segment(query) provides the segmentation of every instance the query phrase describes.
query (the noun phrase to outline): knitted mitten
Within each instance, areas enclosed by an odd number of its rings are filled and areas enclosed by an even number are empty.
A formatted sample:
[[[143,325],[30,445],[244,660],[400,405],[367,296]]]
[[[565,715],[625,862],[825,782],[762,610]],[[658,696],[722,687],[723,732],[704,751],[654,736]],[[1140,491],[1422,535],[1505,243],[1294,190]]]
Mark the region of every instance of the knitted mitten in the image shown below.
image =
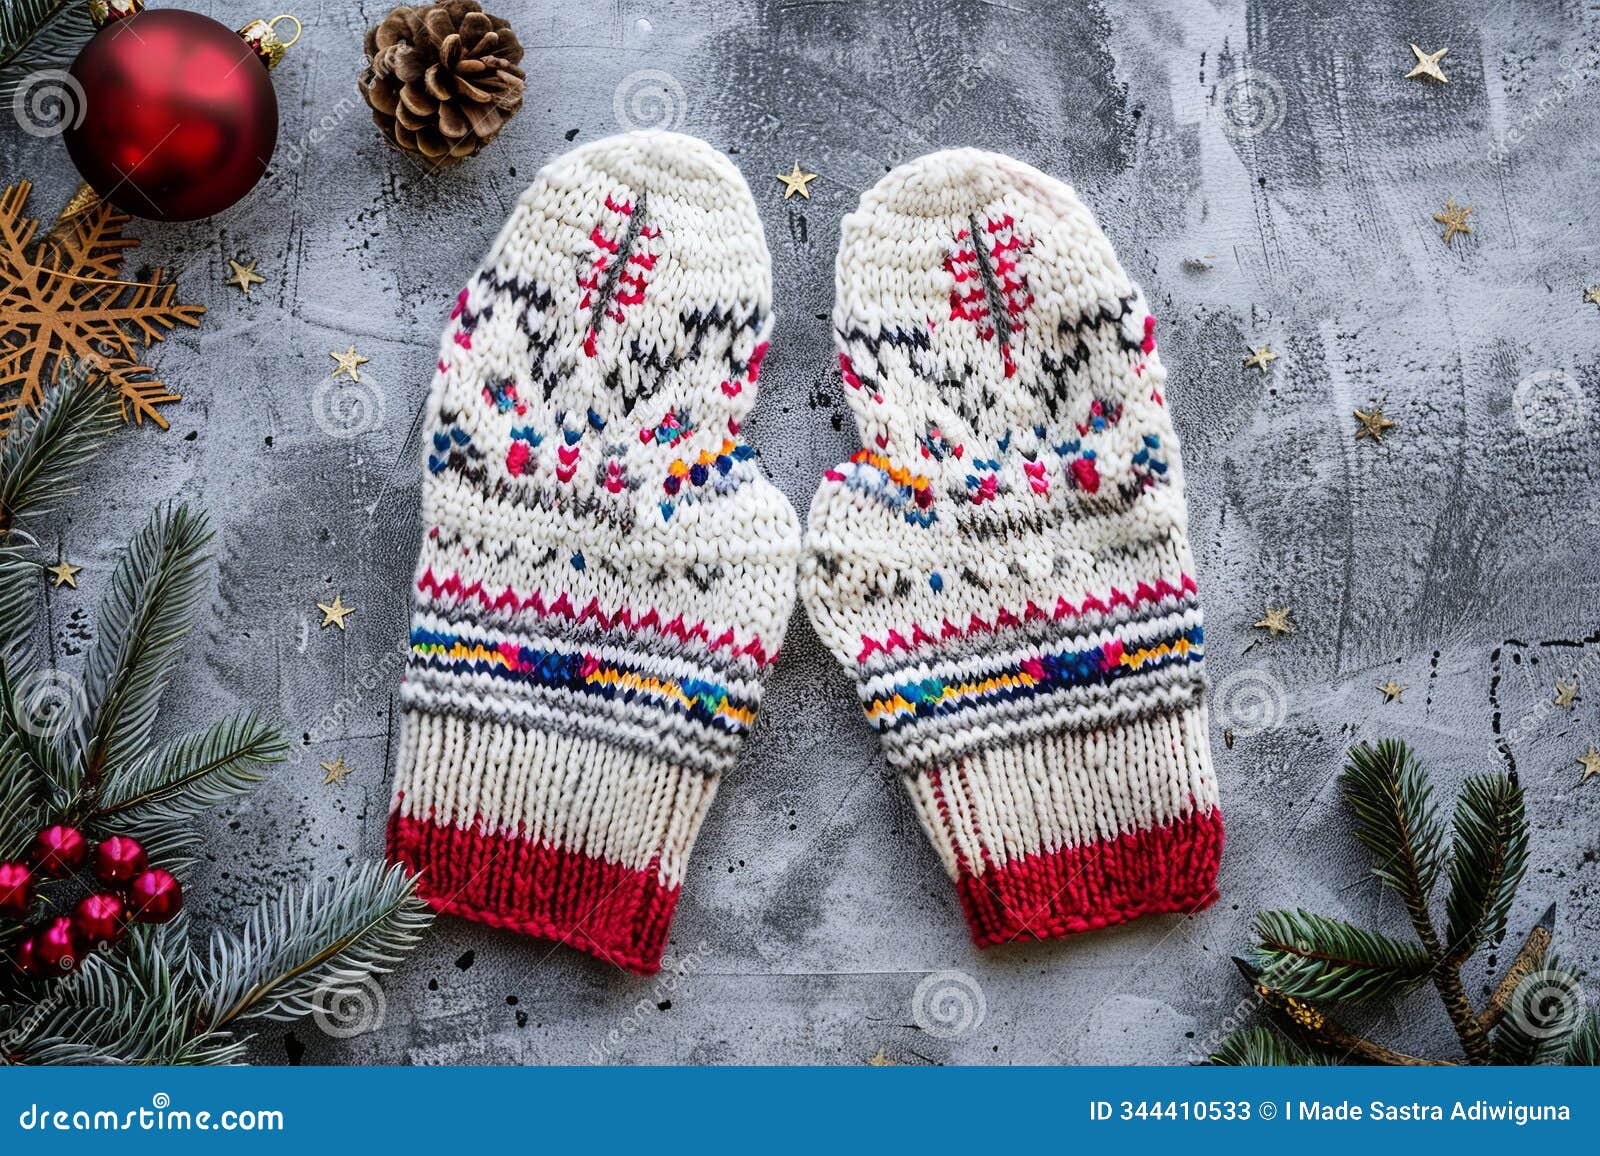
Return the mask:
[[[970,149],[931,154],[887,174],[843,223],[834,318],[844,385],[865,449],[827,475],[812,505],[800,586],[816,631],[857,680],[864,708],[958,891],[975,939],[982,946],[1023,937],[1052,938],[1153,912],[1190,911],[1212,902],[1222,837],[1203,701],[1201,620],[1187,535],[1178,447],[1163,399],[1165,372],[1155,352],[1154,319],[1089,212],[1069,188],[1017,160]]]
[[[553,161],[528,189],[451,314],[427,408],[424,536],[417,570],[399,766],[389,825],[390,856],[422,872],[421,892],[436,909],[566,943],[640,973],[657,970],[691,846],[720,776],[737,758],[792,609],[800,544],[797,518],[739,438],[770,329],[771,263],[749,188],[731,163],[705,143],[671,133],[637,133],[602,140]]]

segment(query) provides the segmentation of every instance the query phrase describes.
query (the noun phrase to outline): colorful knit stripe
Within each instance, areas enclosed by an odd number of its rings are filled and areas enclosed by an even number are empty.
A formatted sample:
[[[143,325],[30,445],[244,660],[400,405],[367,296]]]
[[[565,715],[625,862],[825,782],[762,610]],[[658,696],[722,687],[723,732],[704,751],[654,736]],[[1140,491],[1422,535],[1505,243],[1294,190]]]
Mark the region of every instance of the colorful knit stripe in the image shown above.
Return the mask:
[[[565,591],[550,601],[538,590],[523,595],[506,585],[497,595],[480,580],[465,583],[459,573],[452,573],[440,580],[429,567],[417,582],[418,593],[442,606],[469,604],[488,611],[509,614],[528,614],[540,619],[563,619],[570,623],[627,633],[649,634],[684,643],[697,642],[710,651],[726,650],[731,654],[753,659],[759,669],[776,662],[778,649],[768,650],[755,634],[741,641],[730,626],[719,630],[702,620],[688,625],[681,613],[667,620],[654,607],[639,613],[626,605],[607,610],[593,597],[580,609],[575,608]]]
[[[1117,638],[1085,650],[1031,655],[984,676],[957,682],[934,678],[898,683],[890,694],[873,697],[863,705],[868,718],[881,731],[891,731],[925,719],[959,713],[986,704],[1015,702],[1073,687],[1108,686],[1131,675],[1165,667],[1198,664],[1203,656],[1203,628],[1198,625],[1151,644],[1128,649]]]
[[[712,681],[692,678],[677,679],[651,674],[632,664],[609,661],[593,653],[564,652],[530,647],[511,641],[496,641],[414,627],[410,635],[413,660],[431,669],[453,674],[485,674],[519,684],[569,691],[632,702],[641,697],[655,706],[674,705],[693,720],[736,735],[745,733],[754,720],[757,703],[735,699],[723,685]]]
[[[1125,611],[1134,611],[1170,600],[1183,607],[1196,605],[1198,584],[1187,574],[1182,574],[1177,587],[1163,578],[1150,582],[1139,582],[1131,595],[1114,586],[1104,599],[1091,593],[1076,605],[1061,596],[1049,612],[1029,601],[1020,614],[1002,607],[986,619],[974,613],[965,625],[953,623],[947,618],[937,627],[926,629],[919,623],[903,630],[892,629],[880,639],[862,634],[857,662],[865,662],[875,654],[901,651],[909,654],[924,646],[932,646],[955,638],[995,634],[1030,623],[1113,616],[1126,619]]]

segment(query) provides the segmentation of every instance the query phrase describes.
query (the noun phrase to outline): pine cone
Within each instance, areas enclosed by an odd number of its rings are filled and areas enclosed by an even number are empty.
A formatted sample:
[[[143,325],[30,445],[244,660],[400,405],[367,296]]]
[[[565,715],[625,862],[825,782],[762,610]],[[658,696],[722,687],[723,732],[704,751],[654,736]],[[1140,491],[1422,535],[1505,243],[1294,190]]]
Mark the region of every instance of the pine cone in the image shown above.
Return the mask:
[[[524,50],[506,20],[486,14],[475,0],[443,0],[423,7],[396,7],[367,33],[365,45],[370,61],[358,84],[383,134],[398,148],[420,154],[433,168],[451,165],[479,151],[522,106],[525,74],[518,65]]]

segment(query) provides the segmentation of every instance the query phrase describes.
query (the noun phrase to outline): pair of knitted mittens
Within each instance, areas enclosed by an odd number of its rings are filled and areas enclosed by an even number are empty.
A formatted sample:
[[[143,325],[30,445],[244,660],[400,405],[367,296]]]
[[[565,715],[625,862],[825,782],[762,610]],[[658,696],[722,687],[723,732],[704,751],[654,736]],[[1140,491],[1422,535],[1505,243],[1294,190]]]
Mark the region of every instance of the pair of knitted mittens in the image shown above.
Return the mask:
[[[722,772],[734,763],[793,608],[797,575],[818,634],[857,677],[865,710],[953,878],[980,944],[1059,935],[1155,911],[1190,910],[1211,900],[1221,839],[1202,703],[1200,620],[1187,545],[1179,466],[1147,309],[1090,216],[1067,188],[1008,158],[971,151],[936,154],[890,173],[845,221],[836,310],[843,377],[866,449],[823,480],[803,552],[797,517],[739,438],[771,327],[771,264],[751,193],[730,162],[703,142],[670,133],[631,133],[573,151],[541,171],[454,308],[428,403],[426,479],[400,762],[389,828],[390,856],[422,872],[420,892],[437,909],[564,942],[639,973],[658,968],[691,846]]]

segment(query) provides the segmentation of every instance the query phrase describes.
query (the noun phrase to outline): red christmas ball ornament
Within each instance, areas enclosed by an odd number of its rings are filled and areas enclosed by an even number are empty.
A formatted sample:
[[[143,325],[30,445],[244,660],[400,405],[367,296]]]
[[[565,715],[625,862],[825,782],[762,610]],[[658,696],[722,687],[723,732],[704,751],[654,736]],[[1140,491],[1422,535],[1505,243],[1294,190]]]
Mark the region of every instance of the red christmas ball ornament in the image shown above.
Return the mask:
[[[32,859],[38,872],[47,878],[62,878],[72,874],[81,867],[87,857],[88,845],[82,833],[75,828],[65,825],[55,825],[41,830],[36,837],[32,849]]]
[[[125,924],[125,906],[119,897],[109,894],[95,894],[83,898],[76,906],[73,917],[73,926],[85,943],[92,947],[97,944],[114,942],[121,937]]]
[[[264,174],[275,147],[278,127],[278,104],[268,72],[286,47],[267,22],[256,21],[238,33],[202,14],[178,10],[141,11],[142,3],[114,2],[105,24],[81,52],[69,71],[83,95],[78,120],[63,133],[67,150],[78,171],[99,195],[131,215],[160,220],[190,220],[221,212],[249,192]]]
[[[150,923],[165,923],[178,914],[182,905],[182,892],[178,881],[169,873],[160,869],[149,869],[135,878],[129,888],[129,916],[134,921]]]
[[[96,849],[94,870],[97,877],[104,883],[118,885],[125,884],[144,872],[148,865],[147,855],[142,845],[132,838],[124,836],[111,836],[102,841]]]
[[[19,862],[0,862],[0,916],[20,918],[26,914],[32,901],[33,873],[27,865]]]
[[[32,978],[37,978],[45,973],[45,969],[39,959],[35,939],[31,937],[24,940],[15,950],[12,956],[12,963],[22,975]]]
[[[41,970],[41,974],[66,973],[76,968],[81,959],[80,939],[69,917],[57,917],[33,936],[33,949]]]

